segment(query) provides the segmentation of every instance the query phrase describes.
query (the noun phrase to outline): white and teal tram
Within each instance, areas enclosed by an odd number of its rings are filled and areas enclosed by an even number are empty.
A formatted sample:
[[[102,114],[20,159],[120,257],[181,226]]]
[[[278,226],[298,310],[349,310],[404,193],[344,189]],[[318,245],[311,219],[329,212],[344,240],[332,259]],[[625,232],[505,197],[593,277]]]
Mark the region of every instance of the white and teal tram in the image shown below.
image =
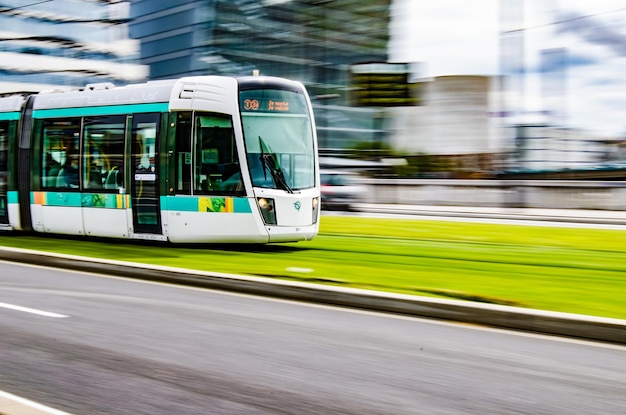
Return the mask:
[[[311,104],[302,83],[271,77],[243,77],[199,76],[118,87],[107,84],[90,85],[79,91],[26,94],[0,98],[0,229],[117,238],[159,240],[179,243],[214,242],[267,243],[310,240],[319,230],[320,200],[317,142]]]

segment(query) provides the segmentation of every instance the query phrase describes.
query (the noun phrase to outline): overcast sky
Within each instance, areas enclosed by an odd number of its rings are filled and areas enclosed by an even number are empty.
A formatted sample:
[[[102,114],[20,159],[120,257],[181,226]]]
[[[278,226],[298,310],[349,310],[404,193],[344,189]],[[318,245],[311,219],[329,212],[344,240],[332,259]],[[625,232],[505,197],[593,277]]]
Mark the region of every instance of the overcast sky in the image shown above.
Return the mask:
[[[445,0],[429,1],[407,0],[394,0],[392,12],[393,28],[390,59],[396,61],[420,62],[419,76],[428,76],[475,74],[497,74],[498,23],[497,8],[498,0]]]
[[[523,20],[525,53],[524,63],[525,81],[523,85],[524,109],[529,112],[548,110],[561,113],[565,126],[587,129],[597,134],[626,136],[626,23],[626,0],[526,0]],[[439,0],[432,2],[413,0],[395,0],[392,11],[393,26],[390,59],[396,62],[418,62],[418,76],[425,77],[448,75],[496,75],[500,73],[500,0]],[[565,66],[551,67],[550,75],[559,78],[552,87],[547,87],[545,50],[563,50]]]

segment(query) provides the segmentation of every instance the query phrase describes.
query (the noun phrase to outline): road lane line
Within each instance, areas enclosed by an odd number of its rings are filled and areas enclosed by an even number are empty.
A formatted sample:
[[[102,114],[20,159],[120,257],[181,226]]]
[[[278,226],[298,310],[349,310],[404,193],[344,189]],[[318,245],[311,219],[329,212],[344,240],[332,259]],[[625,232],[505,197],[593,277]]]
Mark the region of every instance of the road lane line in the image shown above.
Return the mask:
[[[18,414],[45,415],[43,414],[52,415],[72,415],[70,414],[38,403],[0,390],[0,413],[9,415]],[[21,410],[19,406],[26,406],[37,411],[36,413],[31,410]],[[3,403],[3,401],[10,401],[10,403]]]
[[[0,307],[29,313],[55,318],[66,318],[70,316],[61,314],[30,308],[0,302]]]

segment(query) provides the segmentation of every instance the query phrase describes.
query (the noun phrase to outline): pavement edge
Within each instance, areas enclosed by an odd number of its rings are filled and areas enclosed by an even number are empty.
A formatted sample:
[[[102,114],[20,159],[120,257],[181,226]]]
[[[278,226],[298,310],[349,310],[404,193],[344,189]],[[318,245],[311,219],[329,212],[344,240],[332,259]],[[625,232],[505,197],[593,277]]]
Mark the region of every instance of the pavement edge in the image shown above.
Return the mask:
[[[456,300],[450,300],[357,289],[245,276],[197,271],[192,270],[58,254],[4,247],[0,247],[0,260],[91,272],[144,280],[184,285],[285,299],[348,307],[372,311],[384,312],[531,332],[626,345],[626,320],[545,311]]]

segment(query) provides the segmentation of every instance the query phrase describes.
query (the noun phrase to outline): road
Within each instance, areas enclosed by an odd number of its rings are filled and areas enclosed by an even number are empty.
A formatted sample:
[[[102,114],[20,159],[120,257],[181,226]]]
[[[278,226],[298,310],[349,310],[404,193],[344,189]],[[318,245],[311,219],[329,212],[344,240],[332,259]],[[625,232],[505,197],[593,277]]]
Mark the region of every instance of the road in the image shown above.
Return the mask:
[[[411,318],[325,307],[74,272],[3,263],[0,272],[0,390],[76,415],[243,414],[359,414],[533,414],[623,414],[626,402],[626,348]]]

